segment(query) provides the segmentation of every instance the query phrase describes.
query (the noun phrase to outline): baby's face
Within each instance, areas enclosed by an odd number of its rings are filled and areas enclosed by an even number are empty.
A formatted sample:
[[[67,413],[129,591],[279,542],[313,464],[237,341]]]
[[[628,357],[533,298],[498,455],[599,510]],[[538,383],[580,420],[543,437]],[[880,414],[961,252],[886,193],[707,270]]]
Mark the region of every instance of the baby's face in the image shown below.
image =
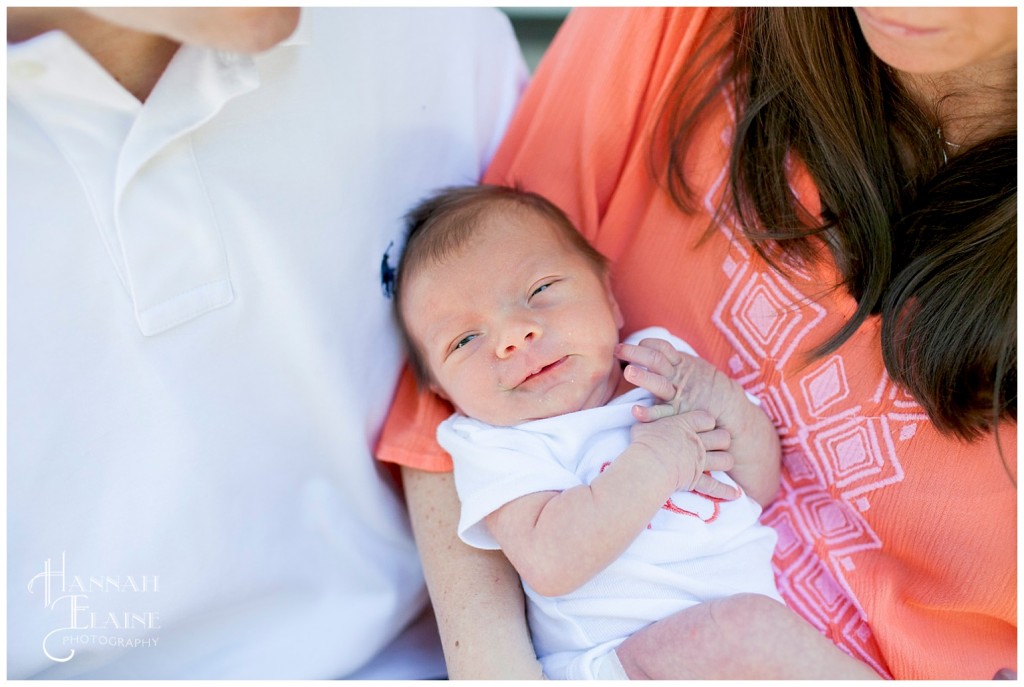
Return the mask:
[[[410,334],[419,343],[438,390],[462,413],[493,425],[507,426],[602,405],[610,399],[621,379],[620,367],[613,353],[623,320],[607,281],[588,260],[574,251],[547,219],[528,212],[496,213],[484,220],[471,240],[450,259],[421,267],[404,286],[403,314]]]

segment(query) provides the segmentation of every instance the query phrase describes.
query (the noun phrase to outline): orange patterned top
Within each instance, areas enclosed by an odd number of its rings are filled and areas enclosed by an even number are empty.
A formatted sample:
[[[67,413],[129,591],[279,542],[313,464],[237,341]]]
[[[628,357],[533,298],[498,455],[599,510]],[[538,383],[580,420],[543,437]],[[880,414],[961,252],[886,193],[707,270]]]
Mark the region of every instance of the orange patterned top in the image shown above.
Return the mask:
[[[878,319],[870,320],[834,354],[811,360],[805,353],[828,338],[854,310],[853,300],[842,290],[829,288],[836,278],[831,265],[783,276],[767,267],[727,220],[698,246],[709,217],[682,215],[651,175],[649,138],[661,100],[680,64],[689,58],[719,11],[688,8],[574,10],[545,56],[487,176],[488,182],[516,183],[553,199],[612,262],[615,291],[626,317],[626,332],[657,324],[678,334],[758,397],[782,436],[784,469],[781,495],[762,518],[780,534],[774,561],[780,590],[789,606],[850,653],[883,674],[902,679],[947,678],[990,679],[1000,667],[1016,667],[1016,489],[1006,472],[1016,475],[1016,425],[1004,423],[1000,434],[1006,467],[992,438],[969,444],[941,436],[915,401],[888,379],[881,357]],[[434,442],[435,427],[451,410],[434,397],[419,397],[409,374],[404,376],[377,452],[381,459],[427,470],[451,470],[450,459]],[[710,209],[725,178],[731,116],[724,106],[707,126],[692,170]],[[810,208],[818,203],[811,183],[796,183]]]

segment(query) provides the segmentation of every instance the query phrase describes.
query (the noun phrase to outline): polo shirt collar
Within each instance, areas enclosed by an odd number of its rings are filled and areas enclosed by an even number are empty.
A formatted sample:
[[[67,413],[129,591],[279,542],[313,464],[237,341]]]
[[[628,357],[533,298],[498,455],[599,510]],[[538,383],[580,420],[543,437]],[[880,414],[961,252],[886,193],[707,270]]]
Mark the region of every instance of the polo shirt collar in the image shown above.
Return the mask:
[[[131,296],[138,324],[144,336],[155,335],[233,302],[234,293],[216,218],[201,201],[203,182],[191,159],[178,153],[164,154],[169,147],[211,119],[231,100],[260,86],[260,76],[252,55],[186,45],[181,46],[144,104],[131,95],[68,35],[56,30],[8,47],[8,95],[26,105],[39,124],[77,168],[96,171],[81,178],[98,216],[98,223],[118,275]],[[81,126],[99,126],[111,146],[105,149],[117,158],[103,164],[95,144],[83,145]],[[147,214],[144,199],[160,189],[164,197],[156,200],[176,207],[173,217]],[[272,50],[309,43],[309,29],[304,12],[294,34]],[[163,161],[156,166],[146,164],[158,156]],[[166,195],[181,194],[177,202]]]

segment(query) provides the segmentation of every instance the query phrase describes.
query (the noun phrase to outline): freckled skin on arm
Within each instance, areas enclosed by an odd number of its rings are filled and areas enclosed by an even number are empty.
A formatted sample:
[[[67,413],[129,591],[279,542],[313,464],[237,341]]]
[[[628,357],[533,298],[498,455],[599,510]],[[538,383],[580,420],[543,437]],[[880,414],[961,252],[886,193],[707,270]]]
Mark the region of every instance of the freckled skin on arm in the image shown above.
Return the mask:
[[[464,544],[457,536],[459,505],[452,473],[434,473],[402,468],[405,495],[431,598],[438,623],[450,679],[542,679],[542,672],[533,648],[525,616],[525,601],[518,574],[500,551],[483,551]]]

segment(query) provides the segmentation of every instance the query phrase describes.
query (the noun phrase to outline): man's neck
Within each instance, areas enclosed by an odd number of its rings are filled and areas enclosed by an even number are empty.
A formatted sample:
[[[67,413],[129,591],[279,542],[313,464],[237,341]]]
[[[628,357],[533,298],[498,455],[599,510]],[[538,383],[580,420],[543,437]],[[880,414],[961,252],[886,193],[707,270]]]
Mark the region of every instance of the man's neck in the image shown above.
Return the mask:
[[[61,30],[70,36],[129,92],[142,102],[147,99],[180,45],[162,36],[137,31],[104,21],[80,9],[33,7],[7,9],[8,28],[6,37],[9,43],[21,42],[52,30]]]

